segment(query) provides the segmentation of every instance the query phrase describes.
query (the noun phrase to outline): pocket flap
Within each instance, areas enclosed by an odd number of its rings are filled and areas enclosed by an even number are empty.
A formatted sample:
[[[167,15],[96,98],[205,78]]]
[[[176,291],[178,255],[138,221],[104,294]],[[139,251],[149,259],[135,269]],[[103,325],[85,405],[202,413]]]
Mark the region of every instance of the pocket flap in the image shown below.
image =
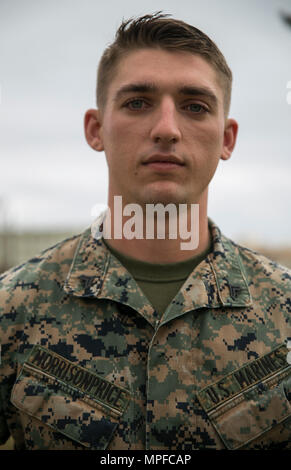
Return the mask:
[[[237,449],[247,444],[283,421],[291,415],[291,408],[286,396],[285,390],[286,384],[290,389],[291,376],[289,376],[288,381],[280,383],[275,387],[271,380],[256,386],[212,413],[210,417],[227,448],[232,449]]]
[[[31,359],[35,357],[36,349],[34,348],[29,361],[23,365],[12,391],[11,398],[12,404],[20,410],[33,417],[60,433],[88,448],[99,450],[105,449],[108,445],[128,402],[129,394],[126,389],[121,389],[124,395],[123,410],[106,405],[77,387],[37,368]],[[49,355],[58,356],[54,353],[49,351]],[[49,356],[46,356],[47,364]],[[62,360],[70,362],[63,358]],[[80,367],[79,369],[86,370]]]
[[[280,353],[286,362],[281,361],[281,370],[274,370],[267,377],[257,380],[254,384],[243,382],[235,382],[236,378],[247,378],[246,374],[239,376],[241,369],[233,373],[209,387],[199,392],[198,398],[225,445],[229,449],[234,450],[245,446],[268,431],[291,416],[291,407],[288,399],[291,391],[291,367],[286,361],[285,346],[274,350],[278,360]],[[249,364],[254,367],[245,372],[255,371],[258,375],[258,365],[257,360]],[[251,381],[250,374],[247,379]]]

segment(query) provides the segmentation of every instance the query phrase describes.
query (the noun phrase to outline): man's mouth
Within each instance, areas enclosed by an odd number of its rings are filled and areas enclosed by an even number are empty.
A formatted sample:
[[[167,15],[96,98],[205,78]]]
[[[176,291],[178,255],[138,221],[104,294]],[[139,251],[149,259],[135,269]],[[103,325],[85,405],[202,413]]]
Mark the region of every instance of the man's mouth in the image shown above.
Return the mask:
[[[177,168],[185,165],[185,163],[180,159],[174,155],[168,154],[155,154],[144,160],[142,164],[156,170],[166,170],[177,169]]]

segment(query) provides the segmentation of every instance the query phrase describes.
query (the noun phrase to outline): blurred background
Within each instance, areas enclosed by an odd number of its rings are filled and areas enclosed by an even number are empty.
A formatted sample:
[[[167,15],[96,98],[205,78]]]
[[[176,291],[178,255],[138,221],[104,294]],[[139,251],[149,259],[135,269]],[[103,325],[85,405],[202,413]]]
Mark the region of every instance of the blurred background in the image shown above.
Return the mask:
[[[243,244],[261,251],[282,264],[291,266],[291,187],[290,183],[291,99],[291,0],[147,0],[147,2],[134,0],[49,0],[0,0],[0,272],[26,260],[40,251],[71,234],[81,232],[92,223],[91,209],[97,204],[107,204],[107,169],[104,155],[93,151],[86,143],[83,132],[83,117],[86,110],[95,105],[96,70],[102,51],[113,39],[116,29],[122,19],[161,10],[200,28],[215,41],[224,54],[234,74],[233,96],[230,115],[238,121],[240,126],[237,146],[230,161],[221,162],[210,188],[209,215],[220,227],[224,234]]]

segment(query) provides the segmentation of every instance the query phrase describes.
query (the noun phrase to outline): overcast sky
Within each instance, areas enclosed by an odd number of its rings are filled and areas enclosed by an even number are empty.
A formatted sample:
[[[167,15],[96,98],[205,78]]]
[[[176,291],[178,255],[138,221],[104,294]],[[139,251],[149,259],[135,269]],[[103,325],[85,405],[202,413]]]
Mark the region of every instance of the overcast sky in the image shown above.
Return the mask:
[[[97,203],[106,203],[108,179],[105,155],[92,151],[85,141],[83,130],[83,117],[86,110],[95,105],[96,68],[103,50],[113,38],[121,19],[161,10],[200,28],[215,41],[224,54],[234,74],[233,96],[230,115],[240,123],[237,145],[231,159],[220,164],[210,188],[209,215],[220,227],[225,234],[236,240],[247,239],[261,241],[271,245],[282,243],[291,245],[291,158],[291,99],[288,105],[287,94],[291,89],[291,29],[281,19],[280,12],[291,13],[291,0],[167,0],[163,1],[111,0],[0,0],[0,81],[1,93],[0,116],[0,203],[5,206],[7,223],[13,228],[85,228],[92,222],[91,209]],[[3,221],[3,209],[0,213],[0,225]]]

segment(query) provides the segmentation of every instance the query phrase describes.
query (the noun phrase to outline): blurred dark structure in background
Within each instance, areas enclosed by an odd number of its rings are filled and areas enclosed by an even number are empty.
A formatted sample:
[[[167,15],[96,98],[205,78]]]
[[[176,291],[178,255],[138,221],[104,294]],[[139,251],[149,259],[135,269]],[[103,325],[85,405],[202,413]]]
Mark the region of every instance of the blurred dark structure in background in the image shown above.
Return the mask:
[[[284,23],[290,27],[291,29],[291,13],[288,14],[283,12],[280,12],[280,15]]]
[[[39,231],[31,232],[18,232],[10,230],[0,232],[0,273],[27,261],[40,253],[40,252],[73,235],[73,231],[60,232],[62,231],[50,232]],[[79,233],[75,231],[74,234]]]

